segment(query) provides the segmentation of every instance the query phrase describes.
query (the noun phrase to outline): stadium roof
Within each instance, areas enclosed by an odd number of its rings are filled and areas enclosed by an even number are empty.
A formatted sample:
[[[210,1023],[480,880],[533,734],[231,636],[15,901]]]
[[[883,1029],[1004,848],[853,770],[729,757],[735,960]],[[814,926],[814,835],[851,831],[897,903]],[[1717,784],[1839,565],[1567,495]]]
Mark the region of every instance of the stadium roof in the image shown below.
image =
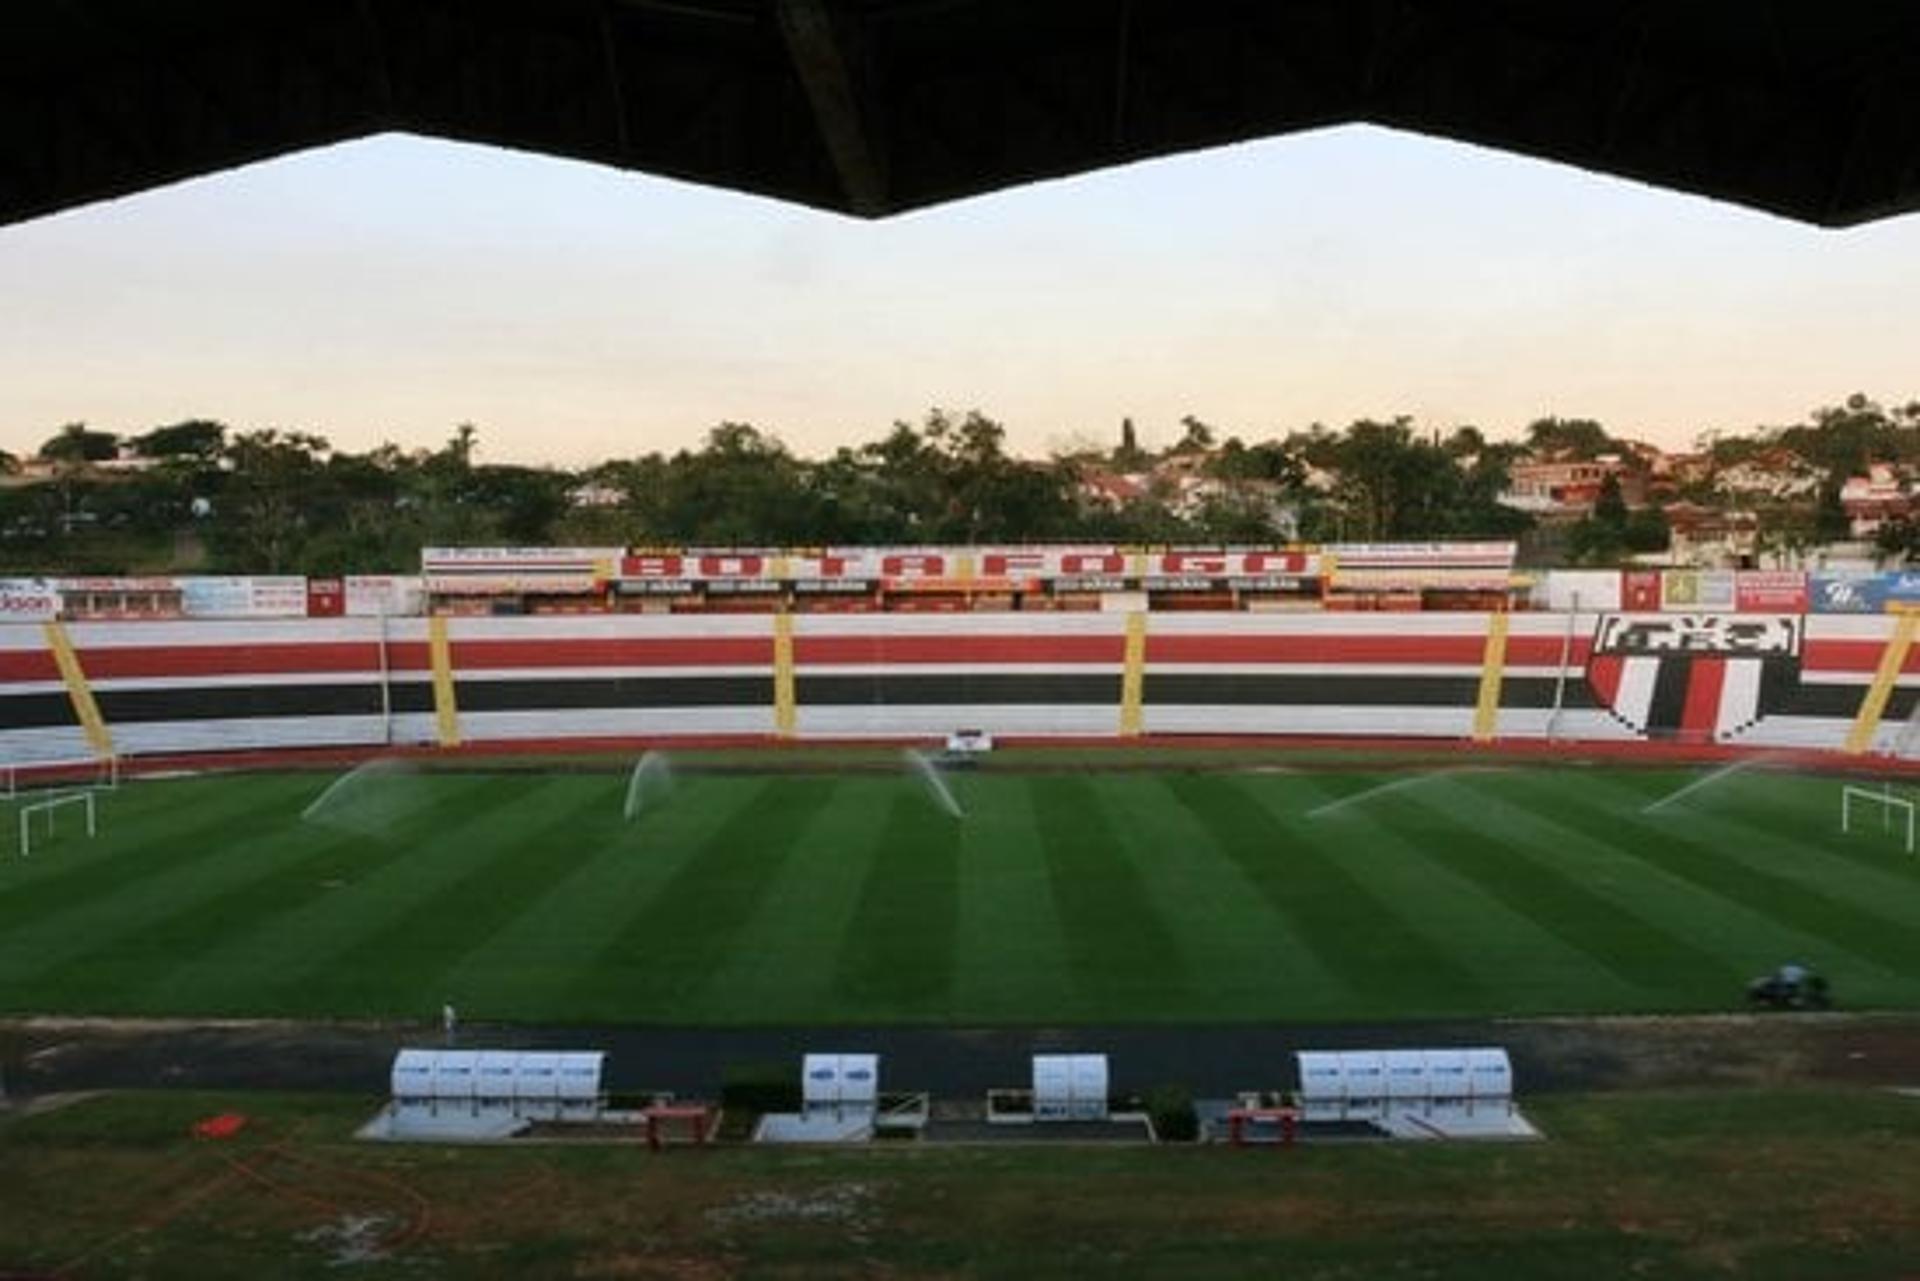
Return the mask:
[[[1346,122],[1367,122],[1480,143],[1838,226],[1920,207],[1920,5],[1903,0],[271,0],[12,0],[0,42],[0,222],[10,222],[319,144],[396,130],[547,152],[871,217],[1166,153]]]

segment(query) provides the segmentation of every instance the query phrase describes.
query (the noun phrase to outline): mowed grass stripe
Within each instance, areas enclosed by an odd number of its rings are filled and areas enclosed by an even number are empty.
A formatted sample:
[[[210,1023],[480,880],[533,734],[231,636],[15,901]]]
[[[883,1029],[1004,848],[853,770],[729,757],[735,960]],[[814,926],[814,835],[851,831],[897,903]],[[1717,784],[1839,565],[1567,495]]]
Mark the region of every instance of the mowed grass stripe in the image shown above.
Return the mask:
[[[589,1007],[578,988],[603,943],[625,923],[631,904],[669,878],[683,855],[720,825],[731,811],[731,802],[716,804],[714,798],[738,793],[742,785],[737,780],[675,779],[670,792],[657,796],[631,823],[611,812],[625,799],[623,791],[583,804],[578,811],[584,830],[603,844],[598,856],[557,877],[482,946],[470,952],[443,980],[449,996],[458,993],[473,1017],[549,1020],[568,1010],[590,1017],[624,1017],[632,1013],[621,992],[609,987],[604,1007]]]
[[[51,881],[41,881],[0,893],[7,912],[0,919],[0,972],[8,976],[8,1000],[26,1006],[28,982],[38,991],[29,1001],[41,1008],[62,998],[58,990],[40,989],[39,976],[107,939],[114,939],[164,913],[178,897],[195,895],[252,856],[252,845],[236,851],[230,839],[233,830],[265,832],[281,820],[279,788],[232,792],[195,806],[191,824],[176,813],[166,816],[176,821],[163,825],[173,843],[123,845],[110,857],[89,863]]]
[[[1553,855],[1512,837],[1481,807],[1460,804],[1470,794],[1456,777],[1436,781],[1430,788],[1404,791],[1382,799],[1371,809],[1377,822],[1405,836],[1421,855],[1476,883],[1510,910],[1530,917],[1622,979],[1649,993],[1671,993],[1678,983],[1693,991],[1735,979],[1723,958],[1669,932],[1617,902],[1581,884],[1575,875],[1563,870]],[[1463,809],[1474,816],[1469,824],[1460,820]]]
[[[1076,776],[1042,777],[1027,780],[1055,915],[1061,924],[1070,971],[1080,994],[1119,1014],[1136,1001],[1155,1007],[1188,991],[1187,964],[1174,931],[1158,910],[1089,780]]]
[[[1103,1007],[1089,1006],[1075,987],[1064,928],[1052,901],[1049,866],[1041,853],[1041,836],[1029,777],[981,772],[967,779],[967,815],[962,836],[956,947],[958,955],[953,1018],[983,1023],[1033,1022],[1038,1018],[1096,1017]]]
[[[293,823],[262,834],[246,860],[236,860],[223,868],[229,875],[126,934],[106,936],[39,979],[78,1009],[173,1009],[177,1001],[168,996],[179,973],[216,949],[248,935],[273,931],[279,917],[337,892],[404,854],[404,845]],[[448,791],[436,799],[422,815],[422,822],[434,823],[471,803],[462,791]],[[167,886],[176,898],[189,887],[172,883]]]
[[[420,790],[408,820],[388,836],[369,838],[400,850],[400,856],[377,863],[359,880],[280,913],[272,930],[229,935],[222,946],[199,957],[194,966],[213,1010],[251,1009],[269,1013],[381,1014],[399,1007],[382,975],[390,959],[368,949],[365,940],[379,936],[386,923],[436,894],[494,840],[511,837],[516,810],[536,784],[490,776],[408,783]],[[420,822],[449,791],[459,794],[458,803],[447,807],[447,821],[430,828]],[[345,1004],[329,1006],[337,995]]]
[[[1323,820],[1283,819],[1244,789],[1240,779],[1225,775],[1185,774],[1164,776],[1164,785],[1279,915],[1287,929],[1315,955],[1322,969],[1376,1008],[1451,1008],[1474,1001],[1482,985],[1451,950],[1429,936],[1403,908],[1383,897],[1345,864],[1333,845],[1355,843],[1369,820],[1358,807]]]
[[[885,820],[874,836],[855,909],[842,937],[834,972],[833,993],[853,1017],[922,1018],[943,1008],[953,989],[959,896],[959,868],[962,822],[933,806],[925,796],[902,793],[891,799]]]
[[[698,993],[756,914],[783,865],[805,837],[812,818],[832,803],[839,784],[828,777],[773,778],[741,796],[733,813],[684,860],[673,876],[638,904],[615,935],[599,950],[581,984],[597,1003],[613,998],[629,1016],[668,1016],[681,1011],[699,1012]],[[795,957],[795,965],[818,964],[818,957]]]
[[[873,853],[873,844],[893,798],[906,789],[918,794],[921,785],[904,774],[891,778],[881,775],[842,778],[830,803],[810,817],[805,834],[778,868],[755,913],[697,991],[702,1019],[763,1023],[821,1021],[854,1015],[833,990],[839,953],[848,936]],[[910,1016],[859,1015],[863,1020]]]
[[[378,922],[428,892],[444,858],[459,856],[462,840],[488,828],[494,815],[516,803],[518,789],[502,789],[494,777],[448,777],[399,783],[412,791],[404,821],[392,823],[384,834],[374,835],[301,822],[288,829],[324,842],[316,852],[251,889],[237,889],[233,898],[195,913],[209,920],[218,909],[232,912],[223,927],[178,949],[172,964],[129,997],[136,1009],[155,1012],[181,1009],[210,1014],[320,1012],[295,996],[291,1004],[279,1004],[290,977],[348,946],[343,942],[377,927]],[[375,969],[379,958],[354,958],[354,964]]]
[[[1883,823],[1881,806],[1855,802],[1852,832],[1840,831],[1841,779],[1788,777],[1756,770],[1741,775],[1724,788],[1706,788],[1669,809],[1669,818],[1697,818],[1711,825],[1730,826],[1776,847],[1786,838],[1795,838],[1837,861],[1838,865],[1821,860],[1820,874],[1830,884],[1838,871],[1871,902],[1890,895],[1903,902],[1913,899],[1920,888],[1920,858],[1906,853],[1904,814],[1894,813],[1890,831]],[[1894,797],[1920,801],[1920,794],[1896,787]]]
[[[1250,1015],[1280,1008],[1336,1019],[1349,1010],[1354,994],[1324,969],[1319,958],[1287,928],[1284,919],[1188,809],[1178,803],[1157,778],[1107,776],[1094,784],[1118,831],[1134,851],[1145,889],[1155,900],[1178,908],[1172,915],[1191,973],[1208,975],[1207,997]],[[1296,777],[1262,776],[1244,781],[1281,809],[1298,809],[1318,801],[1320,795]]]
[[[42,923],[70,908],[92,908],[106,897],[167,876],[202,861],[218,861],[235,857],[234,838],[279,827],[311,786],[311,780],[280,776],[251,779],[248,786],[197,787],[186,793],[151,790],[152,785],[141,784],[146,803],[133,813],[123,813],[111,794],[99,801],[102,835],[93,842],[80,842],[85,860],[75,860],[67,850],[31,857],[47,860],[0,896],[0,927],[23,922]],[[148,797],[161,797],[173,804],[148,802]]]
[[[1920,959],[1920,944],[1913,921],[1900,921],[1837,899],[1805,881],[1776,873],[1751,858],[1738,857],[1735,845],[1724,851],[1696,837],[1698,819],[1671,814],[1645,815],[1598,804],[1588,795],[1548,781],[1541,791],[1509,798],[1510,802],[1564,828],[1563,817],[1581,834],[1605,831],[1633,835],[1631,840],[1608,840],[1609,848],[1766,918],[1893,970],[1912,973]]]
[[[612,780],[561,776],[527,787],[484,828],[485,836],[466,843],[467,856],[457,874],[434,885],[430,894],[413,897],[376,928],[353,939],[346,949],[318,958],[298,981],[302,1003],[337,998],[376,1010],[384,999],[390,1010],[432,1008],[448,995],[441,980],[468,953],[484,944],[535,901],[542,889],[597,854],[602,845],[583,811],[599,800],[610,815],[619,784]],[[379,957],[376,970],[361,959]]]
[[[240,934],[266,925],[274,914],[330,893],[323,883],[370,854],[381,863],[400,852],[336,836],[332,841],[302,855],[305,843],[290,841],[256,848],[246,862],[227,862],[218,870],[231,874],[208,884],[201,878],[174,877],[146,895],[146,905],[157,914],[123,931],[89,934],[89,945],[38,975],[36,981],[72,1008],[110,1012],[141,1010],[140,992],[166,984],[181,968]]]
[[[1414,905],[1428,933],[1475,975],[1479,989],[1465,992],[1466,1002],[1450,1008],[1437,1002],[1431,1013],[1478,1012],[1496,998],[1504,1007],[1529,1009],[1612,1008],[1638,1001],[1638,990],[1537,920],[1511,909],[1477,884],[1422,856],[1419,842],[1378,824],[1364,825],[1365,803],[1343,820],[1331,816],[1313,821],[1300,817],[1325,803],[1326,794],[1296,787],[1276,787],[1270,779],[1246,779],[1242,785],[1261,794],[1270,808],[1296,816],[1292,821],[1326,839],[1324,827],[1340,836],[1335,850],[1343,865],[1385,902]]]

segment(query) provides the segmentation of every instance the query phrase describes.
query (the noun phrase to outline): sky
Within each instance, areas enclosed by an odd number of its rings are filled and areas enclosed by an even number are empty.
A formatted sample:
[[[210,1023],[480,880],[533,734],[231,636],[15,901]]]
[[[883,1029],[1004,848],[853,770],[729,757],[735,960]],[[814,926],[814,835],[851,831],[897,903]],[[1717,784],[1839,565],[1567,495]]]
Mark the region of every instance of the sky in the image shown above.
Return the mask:
[[[1112,441],[1129,415],[1148,446],[1172,442],[1186,413],[1250,439],[1399,413],[1436,428],[1470,422],[1504,438],[1542,415],[1597,417],[1617,433],[1684,448],[1701,432],[1790,421],[1857,390],[1894,403],[1920,396],[1920,215],[1838,232],[1491,150],[1355,126],[1173,157],[975,198],[875,223],[563,160],[393,134],[308,152],[0,229],[0,447],[24,455],[68,421],[126,433],[192,417],[320,432],[341,449],[438,446],[461,421],[478,426],[482,461],[570,465],[696,445],[714,423],[747,420],[809,456],[871,439],[935,406],[989,413],[1023,454]]]

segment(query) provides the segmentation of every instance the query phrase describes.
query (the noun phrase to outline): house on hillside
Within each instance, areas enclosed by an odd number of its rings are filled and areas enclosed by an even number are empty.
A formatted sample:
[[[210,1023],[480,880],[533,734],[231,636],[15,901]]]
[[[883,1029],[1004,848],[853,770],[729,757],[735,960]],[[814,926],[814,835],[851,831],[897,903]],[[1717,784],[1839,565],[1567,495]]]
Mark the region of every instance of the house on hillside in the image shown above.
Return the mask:
[[[1540,518],[1574,520],[1591,513],[1609,477],[1617,478],[1623,498],[1629,507],[1644,506],[1647,498],[1646,471],[1622,455],[1609,454],[1586,460],[1561,456],[1517,462],[1510,466],[1508,490],[1500,496],[1500,504]]]
[[[1757,563],[1760,526],[1758,515],[1751,511],[1725,510],[1689,502],[1677,502],[1663,508],[1671,539],[1669,550],[1663,561],[1674,565],[1702,568],[1731,568],[1750,567]]]
[[[1097,468],[1084,468],[1078,475],[1075,491],[1080,501],[1088,506],[1110,510],[1118,510],[1147,496],[1149,488],[1145,475],[1117,473]]]
[[[1671,500],[1684,490],[1711,480],[1713,472],[1713,462],[1710,454],[1704,452],[1670,453],[1655,451],[1649,460],[1648,475],[1648,496],[1651,501],[1662,502]]]
[[[1872,539],[1888,521],[1907,519],[1914,506],[1911,484],[1903,474],[1890,464],[1876,463],[1870,465],[1867,476],[1850,476],[1841,487],[1840,502],[1848,517],[1851,537],[1855,539]]]
[[[569,506],[578,509],[612,508],[620,506],[625,500],[625,492],[618,487],[599,480],[590,480],[567,491],[566,498]]]
[[[1816,496],[1822,476],[1821,470],[1805,460],[1792,450],[1776,447],[1758,452],[1749,458],[1719,470],[1712,479],[1715,490],[1737,499],[1781,501],[1810,500]]]

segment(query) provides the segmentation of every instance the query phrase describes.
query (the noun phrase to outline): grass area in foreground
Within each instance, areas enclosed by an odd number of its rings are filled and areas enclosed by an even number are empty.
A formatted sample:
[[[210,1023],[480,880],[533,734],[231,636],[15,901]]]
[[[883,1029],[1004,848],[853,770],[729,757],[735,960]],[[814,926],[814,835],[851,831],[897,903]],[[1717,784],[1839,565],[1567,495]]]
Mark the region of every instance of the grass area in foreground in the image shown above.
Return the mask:
[[[342,1276],[386,1277],[1032,1277],[1414,1277],[1479,1281],[1488,1276],[1837,1279],[1903,1276],[1920,1253],[1920,1100],[1851,1089],[1552,1097],[1528,1108],[1550,1139],[1525,1145],[1330,1145],[1261,1152],[1195,1148],[742,1150],[652,1155],[638,1147],[456,1149],[358,1145],[346,1137],[375,1104],[347,1098],[138,1094],[100,1098],[30,1118],[0,1118],[0,1270],[72,1267],[86,1277]],[[233,1107],[253,1117],[235,1141],[189,1140],[193,1119]]]
[[[136,782],[102,798],[102,836],[85,841],[73,818],[30,859],[0,859],[0,1009],[18,1012],[423,1017],[451,997],[468,1018],[738,1023],[1296,1020],[1727,1008],[1739,1004],[1745,979],[1790,958],[1820,966],[1851,1007],[1920,1005],[1920,865],[1875,825],[1841,836],[1834,780],[1752,771],[1717,781],[1652,814],[1647,802],[1702,776],[1703,770],[1520,767],[1444,772],[1374,770],[980,773],[949,776],[966,817],[955,821],[909,771],[747,776],[684,771],[626,822],[620,773],[435,772],[399,766],[369,770],[332,792],[317,823],[299,817],[334,779],[306,772]]]

